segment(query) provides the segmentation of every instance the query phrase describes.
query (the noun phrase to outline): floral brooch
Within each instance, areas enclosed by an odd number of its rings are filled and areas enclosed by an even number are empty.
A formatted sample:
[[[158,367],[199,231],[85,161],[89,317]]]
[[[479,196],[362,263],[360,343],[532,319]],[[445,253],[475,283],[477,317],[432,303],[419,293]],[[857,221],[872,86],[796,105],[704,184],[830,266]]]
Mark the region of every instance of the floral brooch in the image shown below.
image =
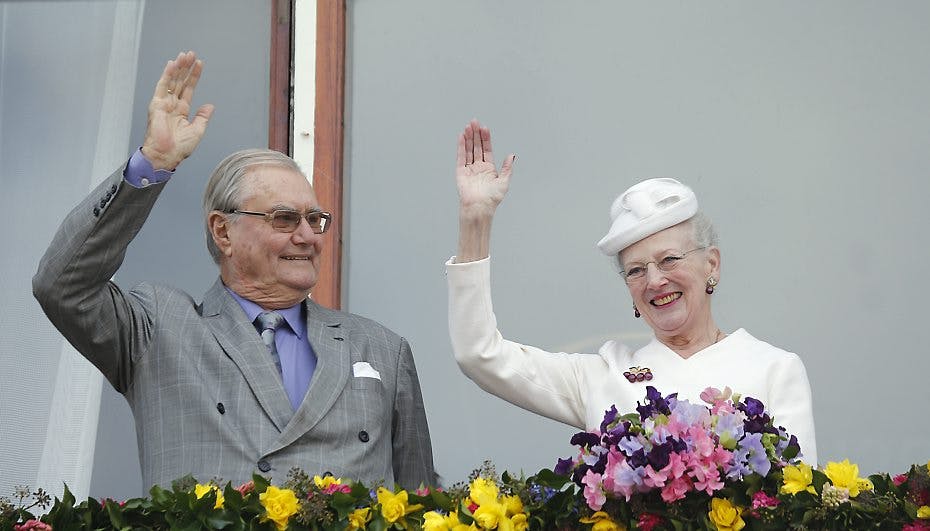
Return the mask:
[[[641,367],[635,366],[630,368],[622,374],[631,383],[650,381],[653,379],[653,375],[651,371],[648,367]]]

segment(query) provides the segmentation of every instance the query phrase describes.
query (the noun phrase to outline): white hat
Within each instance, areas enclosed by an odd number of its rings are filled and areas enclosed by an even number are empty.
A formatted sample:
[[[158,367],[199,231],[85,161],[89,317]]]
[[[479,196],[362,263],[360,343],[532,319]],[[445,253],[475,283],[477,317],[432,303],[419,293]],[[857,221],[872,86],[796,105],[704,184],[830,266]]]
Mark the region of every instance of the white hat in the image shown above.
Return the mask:
[[[610,208],[611,225],[607,234],[596,244],[605,255],[615,255],[625,248],[653,234],[689,219],[696,214],[698,207],[696,196],[690,188],[674,179],[668,178],[656,178],[643,181],[631,187],[615,199]]]

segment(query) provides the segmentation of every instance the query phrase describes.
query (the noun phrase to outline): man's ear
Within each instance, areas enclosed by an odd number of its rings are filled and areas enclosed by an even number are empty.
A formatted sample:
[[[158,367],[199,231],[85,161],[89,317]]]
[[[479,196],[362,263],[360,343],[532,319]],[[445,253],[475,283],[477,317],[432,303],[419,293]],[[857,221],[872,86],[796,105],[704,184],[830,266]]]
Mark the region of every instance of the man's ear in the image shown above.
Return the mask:
[[[231,242],[229,232],[229,221],[225,214],[218,211],[212,211],[208,216],[207,220],[211,235],[215,244],[222,255],[227,257],[231,256]]]

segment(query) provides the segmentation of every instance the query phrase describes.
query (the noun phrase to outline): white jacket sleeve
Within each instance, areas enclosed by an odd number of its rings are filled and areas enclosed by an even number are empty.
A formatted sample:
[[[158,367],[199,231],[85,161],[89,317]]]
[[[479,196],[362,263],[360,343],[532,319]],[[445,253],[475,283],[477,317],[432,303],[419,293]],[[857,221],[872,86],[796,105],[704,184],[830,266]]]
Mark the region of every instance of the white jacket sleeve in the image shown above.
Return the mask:
[[[812,406],[812,394],[806,370],[800,358],[794,354],[790,354],[776,364],[772,369],[769,392],[770,404],[766,404],[773,416],[775,426],[782,426],[797,437],[800,447],[802,461],[813,466],[817,465],[817,451]]]
[[[592,369],[591,364],[605,365],[600,356],[546,352],[538,348],[505,340],[498,331],[490,294],[490,258],[479,261],[457,264],[450,259],[446,264],[449,299],[449,329],[455,358],[461,370],[484,390],[527,410],[581,429],[585,429],[584,388],[584,374],[589,374]]]

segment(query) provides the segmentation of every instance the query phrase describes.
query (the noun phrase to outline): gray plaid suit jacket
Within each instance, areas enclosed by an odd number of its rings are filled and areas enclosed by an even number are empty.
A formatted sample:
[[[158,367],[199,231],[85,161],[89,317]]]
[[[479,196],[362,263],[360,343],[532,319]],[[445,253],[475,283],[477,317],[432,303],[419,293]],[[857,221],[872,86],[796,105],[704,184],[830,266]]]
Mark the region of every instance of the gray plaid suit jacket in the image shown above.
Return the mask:
[[[135,418],[143,480],[147,485],[167,483],[189,473],[202,482],[215,478],[239,484],[258,472],[282,483],[290,467],[300,467],[311,475],[329,472],[338,477],[415,488],[419,483],[436,484],[431,445],[417,374],[408,342],[380,324],[352,314],[327,309],[306,300],[308,338],[318,357],[316,372],[301,406],[293,412],[271,356],[244,312],[218,279],[199,305],[189,294],[171,287],[142,283],[127,293],[109,280],[120,266],[127,246],[143,224],[164,184],[137,189],[123,182],[123,168],[116,171],[66,217],[40,264],[32,289],[50,320],[81,354],[94,364],[127,400]],[[355,376],[352,365],[366,361],[378,374],[366,370]]]

